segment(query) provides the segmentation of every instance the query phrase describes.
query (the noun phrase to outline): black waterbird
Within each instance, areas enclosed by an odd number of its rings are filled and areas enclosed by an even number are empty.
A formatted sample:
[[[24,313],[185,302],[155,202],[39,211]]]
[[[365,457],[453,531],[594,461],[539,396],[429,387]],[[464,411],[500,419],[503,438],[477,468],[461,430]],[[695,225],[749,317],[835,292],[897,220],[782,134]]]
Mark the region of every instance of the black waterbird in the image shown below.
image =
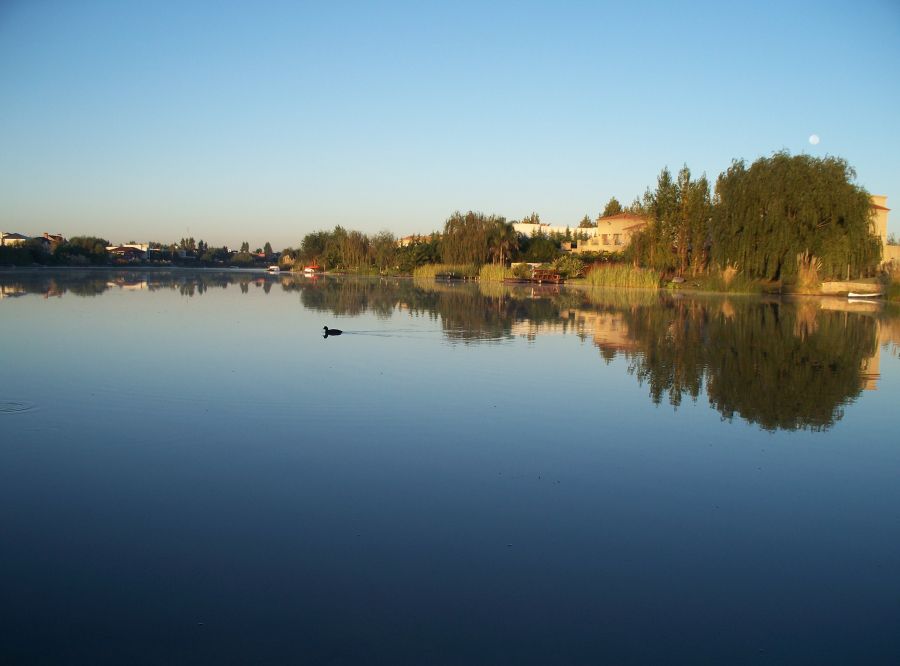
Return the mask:
[[[323,338],[326,338],[330,336],[336,336],[340,335],[344,332],[339,329],[330,329],[326,326],[323,326],[324,332]]]

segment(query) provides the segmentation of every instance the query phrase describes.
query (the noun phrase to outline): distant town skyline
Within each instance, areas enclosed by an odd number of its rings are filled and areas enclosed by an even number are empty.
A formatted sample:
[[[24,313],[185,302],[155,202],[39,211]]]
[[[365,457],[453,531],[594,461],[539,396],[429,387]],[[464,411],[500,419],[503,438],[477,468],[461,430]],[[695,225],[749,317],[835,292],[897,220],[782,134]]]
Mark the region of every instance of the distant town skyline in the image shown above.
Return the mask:
[[[0,230],[34,235],[43,232],[98,235],[118,244],[129,240],[169,242],[190,236],[218,245],[295,246],[306,233],[339,225],[372,233],[386,228],[400,236],[438,230],[453,211],[472,209],[518,219],[535,212],[554,225],[575,227],[585,214],[595,218],[612,195],[626,205],[654,183],[660,169],[686,166],[712,180],[736,158],[751,161],[779,150],[843,157],[857,170],[858,184],[900,206],[900,79],[900,4],[886,0],[855,3],[786,2],[783,6],[729,6],[722,3],[457,3],[431,6],[413,3],[364,3],[224,5],[218,3],[8,2],[0,8]]]

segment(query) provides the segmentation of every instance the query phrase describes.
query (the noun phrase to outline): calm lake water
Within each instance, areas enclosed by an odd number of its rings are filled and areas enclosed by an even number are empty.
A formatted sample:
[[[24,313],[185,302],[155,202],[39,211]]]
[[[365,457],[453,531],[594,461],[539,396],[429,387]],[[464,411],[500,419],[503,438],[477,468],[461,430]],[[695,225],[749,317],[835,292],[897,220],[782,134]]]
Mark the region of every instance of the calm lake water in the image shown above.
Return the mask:
[[[883,306],[826,300],[693,297],[661,292],[539,289],[390,280],[311,279],[243,273],[52,271],[0,272],[0,663],[21,664],[550,664],[709,663],[722,664],[900,663],[900,316]],[[345,330],[342,336],[322,339],[324,325]]]

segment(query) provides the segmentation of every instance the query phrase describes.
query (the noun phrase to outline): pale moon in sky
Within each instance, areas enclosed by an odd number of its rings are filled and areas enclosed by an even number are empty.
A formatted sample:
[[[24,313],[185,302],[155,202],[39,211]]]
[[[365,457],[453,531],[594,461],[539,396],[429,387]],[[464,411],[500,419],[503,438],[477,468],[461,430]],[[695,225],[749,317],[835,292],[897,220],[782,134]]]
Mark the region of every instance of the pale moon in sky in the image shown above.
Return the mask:
[[[820,137],[816,134],[812,134],[809,138],[809,143],[813,145],[818,145],[820,141]]]

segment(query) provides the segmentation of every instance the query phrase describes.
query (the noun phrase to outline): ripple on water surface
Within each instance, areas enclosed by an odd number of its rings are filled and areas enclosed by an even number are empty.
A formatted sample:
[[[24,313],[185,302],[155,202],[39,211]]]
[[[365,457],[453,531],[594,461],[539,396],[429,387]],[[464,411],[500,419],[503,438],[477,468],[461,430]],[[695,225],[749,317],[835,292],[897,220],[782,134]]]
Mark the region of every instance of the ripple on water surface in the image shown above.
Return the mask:
[[[26,412],[33,410],[35,407],[33,403],[21,401],[0,400],[0,414],[14,414]]]

